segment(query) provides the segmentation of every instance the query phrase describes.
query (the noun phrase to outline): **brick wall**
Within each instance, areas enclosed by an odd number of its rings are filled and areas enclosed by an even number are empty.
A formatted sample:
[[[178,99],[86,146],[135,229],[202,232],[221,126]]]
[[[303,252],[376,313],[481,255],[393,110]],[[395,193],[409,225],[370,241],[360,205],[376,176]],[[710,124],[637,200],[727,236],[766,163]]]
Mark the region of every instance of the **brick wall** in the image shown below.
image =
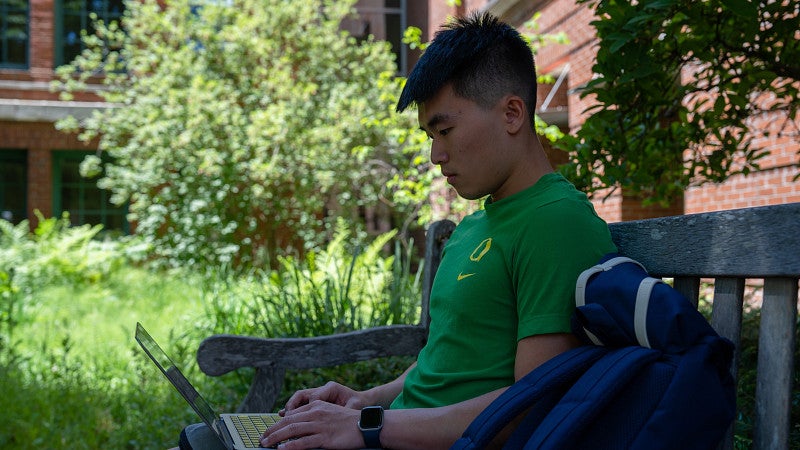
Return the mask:
[[[781,131],[800,129],[800,120],[793,125],[782,116],[773,114],[753,121],[753,128],[770,131],[770,135],[755,138],[753,144],[770,151],[770,155],[759,162],[761,169],[746,176],[738,174],[721,184],[708,184],[688,189],[685,196],[687,213],[692,213],[796,202],[800,202],[800,179],[796,179],[800,174],[800,167],[796,166],[800,158],[800,145],[797,140],[796,131],[794,137],[785,135],[781,136]]]
[[[33,79],[49,81],[52,75],[52,71],[54,58],[54,38],[55,34],[54,17],[54,0],[30,0],[30,74]]]

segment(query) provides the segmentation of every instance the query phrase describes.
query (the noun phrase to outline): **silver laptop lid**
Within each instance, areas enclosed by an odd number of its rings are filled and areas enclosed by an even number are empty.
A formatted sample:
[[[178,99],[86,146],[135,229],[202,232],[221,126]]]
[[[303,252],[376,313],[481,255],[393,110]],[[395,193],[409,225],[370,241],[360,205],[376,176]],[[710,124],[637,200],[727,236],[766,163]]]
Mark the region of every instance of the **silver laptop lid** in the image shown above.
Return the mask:
[[[211,407],[175,365],[172,361],[144,328],[141,324],[137,322],[135,338],[150,358],[207,425],[224,441],[220,435],[217,426],[217,415]]]

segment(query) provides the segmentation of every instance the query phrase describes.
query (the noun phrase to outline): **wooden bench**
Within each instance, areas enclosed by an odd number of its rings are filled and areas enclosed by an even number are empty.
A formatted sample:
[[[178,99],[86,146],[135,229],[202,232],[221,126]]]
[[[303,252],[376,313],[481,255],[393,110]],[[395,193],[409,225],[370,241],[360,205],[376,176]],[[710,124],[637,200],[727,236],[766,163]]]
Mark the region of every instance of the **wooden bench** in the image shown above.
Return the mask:
[[[711,323],[717,331],[738,345],[732,373],[738,373],[739,348],[746,279],[763,281],[763,303],[761,311],[756,392],[754,449],[789,449],[791,392],[794,373],[794,356],[800,271],[800,203],[788,204],[609,224],[612,236],[621,253],[642,263],[652,275],[673,278],[675,287],[696,304],[701,293],[701,280],[713,279],[714,291]],[[207,375],[218,376],[243,367],[254,367],[256,371],[252,386],[239,410],[245,411],[271,411],[280,392],[285,371],[323,367],[395,355],[416,355],[426,341],[428,325],[428,301],[433,277],[438,267],[441,250],[455,225],[448,220],[431,224],[426,239],[426,257],[420,322],[415,325],[395,325],[330,336],[294,339],[271,339],[226,335],[211,336],[202,343],[198,351],[198,364]],[[733,449],[733,428],[722,448]]]

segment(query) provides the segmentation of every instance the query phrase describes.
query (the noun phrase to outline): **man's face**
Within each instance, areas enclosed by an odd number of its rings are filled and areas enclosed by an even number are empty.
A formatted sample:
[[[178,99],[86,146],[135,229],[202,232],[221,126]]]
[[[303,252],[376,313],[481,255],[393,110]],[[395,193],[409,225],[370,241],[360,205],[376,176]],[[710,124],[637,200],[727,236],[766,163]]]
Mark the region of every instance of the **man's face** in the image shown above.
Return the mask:
[[[439,165],[443,174],[460,195],[467,199],[478,199],[491,194],[494,200],[498,200],[510,194],[505,192],[503,188],[513,171],[515,161],[506,147],[507,140],[502,102],[489,109],[481,107],[477,103],[455,95],[451,85],[447,84],[432,98],[419,105],[418,118],[421,127],[432,140],[431,159],[434,164]]]

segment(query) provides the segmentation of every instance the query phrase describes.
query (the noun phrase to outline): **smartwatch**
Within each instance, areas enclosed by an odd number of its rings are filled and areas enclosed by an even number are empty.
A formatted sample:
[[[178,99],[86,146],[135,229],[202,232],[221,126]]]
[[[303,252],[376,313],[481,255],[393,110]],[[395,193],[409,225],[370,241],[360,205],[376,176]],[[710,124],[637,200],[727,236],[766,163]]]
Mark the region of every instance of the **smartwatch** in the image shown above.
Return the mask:
[[[380,434],[383,424],[383,408],[380,406],[369,406],[362,409],[360,419],[358,423],[358,428],[362,433],[366,448],[373,449],[381,449]]]

